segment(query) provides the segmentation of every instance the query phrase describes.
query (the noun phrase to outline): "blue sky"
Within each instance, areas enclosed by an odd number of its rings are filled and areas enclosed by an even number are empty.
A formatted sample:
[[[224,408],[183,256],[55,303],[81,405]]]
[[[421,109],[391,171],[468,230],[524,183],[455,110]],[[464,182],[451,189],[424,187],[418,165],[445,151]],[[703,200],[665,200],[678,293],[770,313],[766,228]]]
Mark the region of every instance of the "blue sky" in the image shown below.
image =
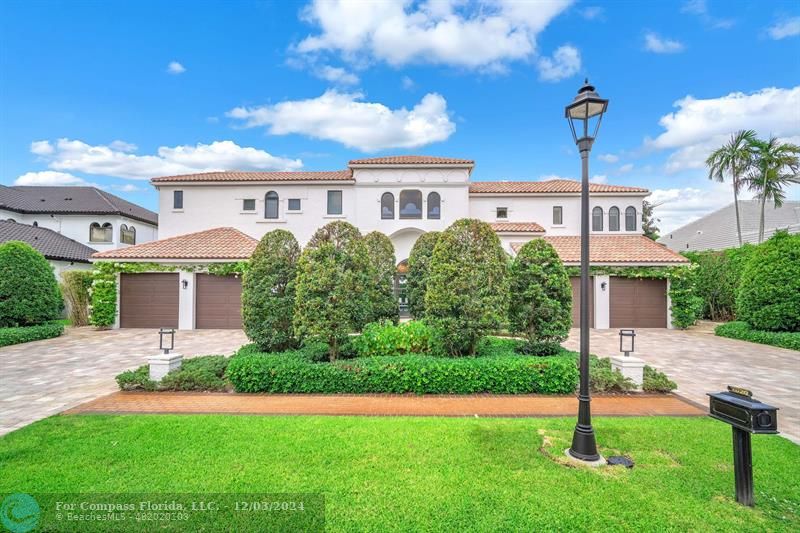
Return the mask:
[[[661,2],[515,1],[347,2],[48,2],[11,0],[0,4],[0,182],[4,184],[95,184],[154,209],[157,196],[146,179],[159,175],[227,168],[328,170],[344,168],[348,159],[383,154],[418,153],[475,159],[474,180],[539,180],[549,176],[578,177],[580,162],[563,115],[563,106],[570,101],[586,75],[611,102],[592,156],[591,173],[598,182],[649,186],[667,230],[731,201],[730,189],[709,182],[702,166],[706,153],[738,128],[751,128],[800,143],[800,7],[796,2],[692,1]],[[798,187],[789,196],[800,200]]]

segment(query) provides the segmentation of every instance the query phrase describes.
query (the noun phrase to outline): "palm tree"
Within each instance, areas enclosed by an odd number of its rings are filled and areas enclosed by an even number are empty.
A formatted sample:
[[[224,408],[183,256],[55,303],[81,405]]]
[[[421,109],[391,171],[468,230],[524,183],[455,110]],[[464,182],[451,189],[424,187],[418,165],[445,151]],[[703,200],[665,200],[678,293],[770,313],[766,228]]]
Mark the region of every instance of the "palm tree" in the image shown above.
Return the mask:
[[[785,196],[784,189],[787,185],[800,184],[800,146],[788,143],[782,143],[772,135],[768,141],[756,139],[751,143],[754,160],[751,170],[745,179],[749,186],[750,190],[756,193],[756,198],[760,200],[760,218],[758,242],[762,242],[764,238],[765,226],[765,205],[767,200],[772,201],[775,208],[781,207]]]
[[[742,238],[738,197],[742,184],[742,176],[750,170],[752,163],[751,143],[757,138],[754,130],[741,130],[731,135],[728,143],[719,148],[710,154],[706,161],[709,171],[709,179],[715,179],[720,182],[724,182],[724,173],[731,174],[733,188],[738,240],[740,247],[742,243]]]

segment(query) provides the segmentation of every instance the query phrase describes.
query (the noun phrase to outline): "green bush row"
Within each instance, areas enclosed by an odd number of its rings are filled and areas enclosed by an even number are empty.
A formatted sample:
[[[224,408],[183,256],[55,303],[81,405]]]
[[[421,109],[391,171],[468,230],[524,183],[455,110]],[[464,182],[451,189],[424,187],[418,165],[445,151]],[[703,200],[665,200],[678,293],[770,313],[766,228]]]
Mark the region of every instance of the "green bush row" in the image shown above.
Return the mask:
[[[507,356],[468,358],[447,358],[419,355],[399,355],[341,360],[331,363],[314,363],[304,357],[285,354],[252,354],[237,356],[231,359],[226,374],[236,392],[303,393],[368,393],[469,394],[481,393],[510,394],[540,393],[547,394],[566,394],[574,391],[578,380],[578,371],[574,356],[539,357]]]
[[[229,360],[227,357],[219,355],[209,355],[185,360],[180,368],[169,373],[159,382],[155,382],[149,379],[149,372],[148,365],[141,366],[134,370],[130,370],[117,375],[116,380],[120,389],[128,391],[136,390],[153,391],[223,391],[227,389],[227,383],[224,377]]]
[[[595,393],[612,392],[629,392],[635,390],[635,385],[633,381],[612,369],[610,358],[597,358],[592,356],[590,360],[590,390]],[[665,393],[673,391],[677,388],[677,384],[669,379],[665,374],[645,364],[643,375],[642,391],[646,392]]]
[[[720,325],[715,328],[715,334],[719,336],[731,338],[796,350],[800,351],[800,332],[775,332],[756,330],[752,329],[747,323],[740,321],[735,321]]]
[[[57,337],[63,333],[64,329],[63,323],[55,322],[50,322],[41,325],[18,327],[0,328],[0,347]]]

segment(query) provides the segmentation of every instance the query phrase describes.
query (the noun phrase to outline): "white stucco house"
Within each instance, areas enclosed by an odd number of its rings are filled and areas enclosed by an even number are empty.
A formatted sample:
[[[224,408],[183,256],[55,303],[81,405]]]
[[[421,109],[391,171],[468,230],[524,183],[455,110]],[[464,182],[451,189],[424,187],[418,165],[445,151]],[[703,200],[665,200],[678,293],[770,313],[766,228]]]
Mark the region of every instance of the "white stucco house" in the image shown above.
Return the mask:
[[[158,214],[95,187],[71,186],[0,186],[0,242],[11,240],[22,240],[30,244],[48,258],[58,277],[63,270],[92,268],[90,258],[93,253],[149,242],[158,239]]]
[[[391,237],[399,268],[398,285],[401,290],[403,267],[417,238],[427,231],[442,231],[457,219],[471,217],[490,222],[510,256],[529,239],[544,238],[552,243],[566,265],[579,265],[580,227],[580,182],[562,179],[534,182],[472,181],[473,160],[426,156],[397,156],[351,160],[345,170],[318,172],[250,172],[228,171],[152,178],[151,182],[159,192],[159,241],[94,254],[93,261],[154,262],[175,265],[177,271],[120,275],[117,327],[149,327],[172,326],[184,329],[240,326],[240,280],[234,277],[210,276],[196,266],[248,259],[261,236],[277,227],[291,231],[303,247],[318,228],[333,220],[346,220],[365,233],[377,230]],[[686,259],[642,235],[641,221],[642,203],[649,191],[638,187],[592,184],[590,191],[592,216],[591,263],[600,266],[672,266],[686,264]],[[647,280],[595,275],[592,307],[594,327],[668,327],[670,322],[666,280]]]

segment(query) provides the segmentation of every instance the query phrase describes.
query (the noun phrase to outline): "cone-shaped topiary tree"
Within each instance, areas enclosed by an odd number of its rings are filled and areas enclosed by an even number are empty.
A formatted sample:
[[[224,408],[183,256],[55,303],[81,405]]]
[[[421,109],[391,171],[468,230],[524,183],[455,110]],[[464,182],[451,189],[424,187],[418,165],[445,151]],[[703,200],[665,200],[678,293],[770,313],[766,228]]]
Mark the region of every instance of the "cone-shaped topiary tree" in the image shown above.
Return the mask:
[[[375,230],[363,237],[369,259],[370,273],[370,284],[368,288],[368,297],[370,308],[370,312],[366,319],[367,323],[388,320],[397,323],[399,319],[399,309],[397,300],[394,293],[394,278],[396,271],[396,264],[394,247],[390,239],[384,234]]]
[[[292,233],[278,228],[264,235],[255,249],[248,268],[243,277],[242,290],[242,306],[243,328],[249,339],[265,351],[280,351],[292,347],[294,340],[292,324],[295,298],[295,283],[297,264],[300,254],[300,248]]]
[[[430,264],[434,248],[442,232],[433,231],[421,235],[416,241],[411,250],[408,260],[408,267],[406,288],[410,314],[417,319],[423,318],[425,313],[425,300]]]
[[[0,245],[0,327],[11,327],[36,325],[58,319],[63,308],[63,302],[53,270],[43,255],[26,243],[19,241],[9,241]]]
[[[791,235],[785,232],[779,232],[752,251],[740,279],[737,298],[737,318],[749,324],[753,329],[771,331],[800,331],[800,234]]]
[[[436,328],[444,349],[451,355],[474,355],[479,341],[488,333],[499,329],[505,324],[508,305],[507,255],[503,251],[498,237],[487,223],[474,219],[460,219],[442,233],[435,247],[431,262],[425,299],[425,320]]]
[[[327,342],[329,349],[329,359],[335,362],[341,347],[351,332],[358,331],[366,322],[369,310],[368,291],[370,281],[368,256],[361,233],[352,225],[343,221],[335,221],[317,230],[300,257],[296,285],[294,328],[297,337],[305,343],[317,341]]]
[[[511,331],[528,339],[527,352],[537,355],[552,355],[559,351],[561,343],[568,337],[571,324],[572,301],[571,284],[566,270],[552,245],[542,239],[534,239],[522,246],[510,267],[510,294],[509,323]]]

